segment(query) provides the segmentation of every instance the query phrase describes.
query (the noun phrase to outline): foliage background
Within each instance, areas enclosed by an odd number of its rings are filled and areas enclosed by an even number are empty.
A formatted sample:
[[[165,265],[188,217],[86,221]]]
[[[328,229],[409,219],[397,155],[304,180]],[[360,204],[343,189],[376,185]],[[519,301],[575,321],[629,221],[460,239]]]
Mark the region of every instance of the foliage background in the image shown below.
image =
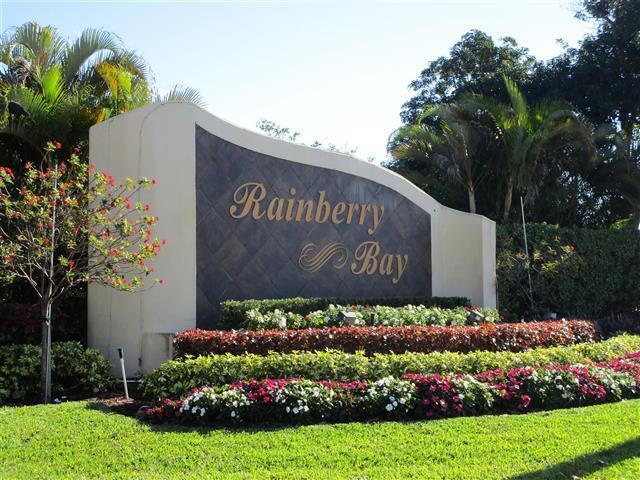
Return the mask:
[[[514,319],[526,315],[542,315],[546,312],[555,312],[562,316],[600,316],[613,312],[632,312],[640,307],[640,232],[632,230],[569,228],[545,224],[527,224],[534,303],[532,307],[529,293],[522,227],[515,225],[499,225],[497,229],[497,271],[499,310],[508,318]]]

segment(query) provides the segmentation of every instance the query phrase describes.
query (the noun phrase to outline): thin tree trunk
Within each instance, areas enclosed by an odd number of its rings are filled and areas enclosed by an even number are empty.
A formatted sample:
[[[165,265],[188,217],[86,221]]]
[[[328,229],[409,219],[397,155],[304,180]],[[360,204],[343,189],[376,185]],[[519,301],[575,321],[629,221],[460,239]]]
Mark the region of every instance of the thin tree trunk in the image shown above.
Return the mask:
[[[475,193],[474,189],[471,185],[468,189],[469,210],[470,213],[476,213],[476,206]]]
[[[51,304],[46,301],[42,308],[42,346],[41,369],[41,377],[42,399],[43,403],[46,404],[51,402],[51,331]]]
[[[506,222],[508,219],[512,204],[513,188],[513,179],[509,178],[508,180],[505,198],[504,204],[503,219]]]

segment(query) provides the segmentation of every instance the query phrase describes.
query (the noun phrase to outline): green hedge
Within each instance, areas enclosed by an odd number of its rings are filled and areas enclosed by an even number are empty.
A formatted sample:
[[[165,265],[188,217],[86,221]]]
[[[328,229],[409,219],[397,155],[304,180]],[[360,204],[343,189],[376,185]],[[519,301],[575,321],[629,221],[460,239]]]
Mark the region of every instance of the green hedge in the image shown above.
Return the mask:
[[[292,377],[301,377],[312,380],[330,379],[335,380],[373,380],[390,375],[400,376],[406,373],[479,373],[487,370],[498,369],[508,370],[520,366],[559,363],[573,364],[588,361],[602,361],[619,357],[640,350],[640,336],[621,335],[599,343],[584,343],[566,347],[538,348],[516,353],[508,352],[490,352],[480,351],[468,353],[439,352],[431,353],[376,354],[368,357],[362,353],[350,354],[337,351],[288,353],[274,353],[264,356],[250,354],[240,355],[215,355],[168,361],[153,372],[143,377],[138,389],[145,398],[158,399],[167,397],[179,398],[191,389],[205,385],[223,385],[239,380]]]
[[[245,328],[249,330],[296,329],[318,328],[352,326],[419,326],[436,325],[442,326],[461,325],[477,325],[481,323],[500,323],[501,319],[497,310],[488,308],[478,308],[472,311],[470,307],[458,307],[450,309],[409,305],[404,307],[330,305],[327,309],[309,313],[305,316],[299,314],[277,310],[263,313],[257,310],[249,310],[246,315]],[[341,318],[344,311],[352,312],[356,317],[353,323],[347,326]]]
[[[110,373],[110,366],[98,350],[92,349],[86,349],[78,342],[59,342],[52,345],[52,395],[57,396],[62,394],[69,395],[83,395],[103,393],[112,387],[114,380]],[[0,346],[0,404],[8,402],[18,402],[39,400],[41,394],[40,381],[41,349],[38,345],[21,345]]]
[[[345,298],[329,297],[307,298],[296,297],[296,298],[252,300],[228,300],[221,303],[221,312],[219,323],[228,328],[244,328],[248,310],[257,310],[263,313],[277,310],[303,315],[319,310],[324,310],[333,304],[345,305],[375,305],[395,307],[411,305],[437,306],[443,308],[453,308],[461,306],[470,306],[468,298],[458,297],[408,297],[386,298]]]
[[[521,225],[504,225],[497,228],[497,272],[500,313],[510,320],[524,316],[538,316],[550,311],[569,317],[599,316],[613,312],[632,312],[640,307],[640,232],[632,230],[597,230],[559,227],[545,224],[528,224],[527,229],[529,244],[535,310],[530,312],[526,263]]]

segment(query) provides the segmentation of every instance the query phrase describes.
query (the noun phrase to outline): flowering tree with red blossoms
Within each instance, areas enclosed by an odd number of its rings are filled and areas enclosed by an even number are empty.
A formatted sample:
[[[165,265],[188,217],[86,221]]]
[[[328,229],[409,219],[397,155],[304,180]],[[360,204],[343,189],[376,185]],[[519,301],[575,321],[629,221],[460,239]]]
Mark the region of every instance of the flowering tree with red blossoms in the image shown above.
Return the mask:
[[[145,177],[138,180],[127,179],[119,185],[109,173],[96,171],[79,158],[79,148],[65,161],[59,161],[55,155],[61,144],[51,141],[45,149],[46,153],[41,165],[27,163],[18,179],[8,167],[0,167],[0,256],[2,260],[1,275],[7,278],[21,278],[37,293],[43,319],[42,366],[43,402],[51,401],[50,359],[51,341],[51,312],[53,304],[73,287],[81,283],[93,283],[105,285],[123,291],[137,291],[145,288],[145,281],[155,270],[147,263],[157,256],[164,243],[152,234],[159,217],[150,215],[150,206],[137,200],[141,191],[150,187],[156,182]],[[161,279],[153,278],[154,282],[162,283]]]

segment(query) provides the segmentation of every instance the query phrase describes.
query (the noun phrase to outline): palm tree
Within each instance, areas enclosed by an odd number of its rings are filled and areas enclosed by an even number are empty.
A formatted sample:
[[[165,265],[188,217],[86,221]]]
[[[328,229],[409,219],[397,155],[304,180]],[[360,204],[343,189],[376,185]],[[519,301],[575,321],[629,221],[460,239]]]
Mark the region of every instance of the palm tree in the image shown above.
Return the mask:
[[[478,187],[486,176],[487,169],[482,157],[480,150],[485,141],[486,131],[474,116],[475,112],[469,111],[465,103],[441,105],[427,109],[421,116],[417,124],[402,127],[394,133],[389,147],[393,157],[398,160],[421,159],[437,169],[445,173],[447,177],[462,185],[468,194],[469,212],[476,213],[476,199]]]
[[[640,126],[634,125],[629,134],[623,130],[615,131],[610,128],[608,132],[602,136],[606,143],[599,156],[599,162],[593,170],[591,177],[592,182],[615,195],[619,195],[631,206],[633,213],[631,220],[633,228],[640,229]]]
[[[493,134],[493,141],[501,165],[502,179],[504,186],[503,220],[508,220],[512,205],[514,191],[519,190],[533,197],[545,173],[548,157],[556,150],[569,147],[585,150],[592,158],[595,154],[592,133],[585,123],[571,108],[559,102],[547,101],[530,107],[515,83],[504,76],[504,83],[511,102],[507,104],[501,103],[489,98],[479,95],[467,97],[466,102],[478,110],[484,112],[483,118],[487,123],[487,127]]]
[[[177,86],[163,97],[154,90],[150,69],[142,58],[126,48],[115,34],[103,30],[89,29],[83,31],[77,39],[69,41],[61,36],[55,28],[30,22],[8,32],[0,40],[0,105],[2,109],[0,120],[0,132],[19,138],[37,150],[48,140],[70,138],[69,144],[80,138],[86,138],[89,125],[153,101],[186,101],[203,105],[202,98],[196,90]]]

